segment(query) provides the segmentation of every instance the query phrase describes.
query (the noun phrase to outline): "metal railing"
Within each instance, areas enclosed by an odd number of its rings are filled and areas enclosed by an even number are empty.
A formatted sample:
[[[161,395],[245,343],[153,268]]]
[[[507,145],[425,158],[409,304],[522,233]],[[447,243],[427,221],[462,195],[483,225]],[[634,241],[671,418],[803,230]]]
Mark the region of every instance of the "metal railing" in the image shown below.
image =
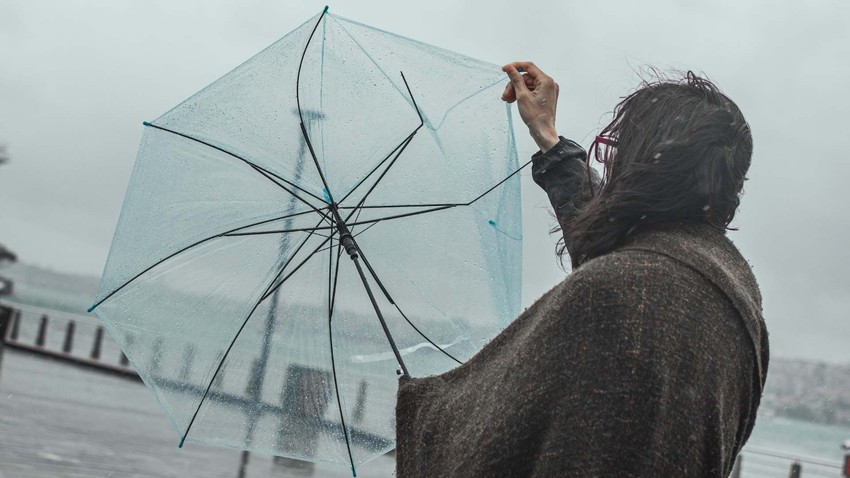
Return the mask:
[[[850,476],[847,466],[850,461],[850,455],[845,457],[845,463],[838,461],[809,456],[787,451],[769,449],[753,446],[745,446],[738,458],[730,478],[747,478],[788,477],[792,478],[811,477],[823,477],[834,478]]]
[[[95,318],[74,314],[44,309],[38,307],[0,301],[0,316],[5,317],[4,333],[0,338],[7,348],[22,350],[38,355],[73,363],[77,365],[102,371],[138,380],[138,376],[117,344],[105,333],[102,325]]]

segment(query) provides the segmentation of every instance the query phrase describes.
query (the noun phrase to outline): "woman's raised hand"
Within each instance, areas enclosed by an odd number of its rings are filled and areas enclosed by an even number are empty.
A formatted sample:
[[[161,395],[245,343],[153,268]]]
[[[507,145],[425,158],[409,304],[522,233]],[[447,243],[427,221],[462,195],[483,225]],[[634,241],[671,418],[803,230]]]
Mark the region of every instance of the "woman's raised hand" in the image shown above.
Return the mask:
[[[559,138],[555,125],[556,112],[559,89],[558,84],[531,62],[516,62],[505,65],[502,70],[506,73],[510,80],[502,96],[503,100],[509,103],[517,102],[520,115],[527,126],[532,137],[542,152],[546,152],[559,142]]]

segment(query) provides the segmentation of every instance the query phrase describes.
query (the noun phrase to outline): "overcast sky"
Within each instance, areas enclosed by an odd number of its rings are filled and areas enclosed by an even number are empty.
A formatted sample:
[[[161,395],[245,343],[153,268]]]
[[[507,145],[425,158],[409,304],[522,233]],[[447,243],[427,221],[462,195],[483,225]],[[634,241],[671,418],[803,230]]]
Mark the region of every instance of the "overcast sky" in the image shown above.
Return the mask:
[[[558,124],[561,133],[587,146],[599,127],[607,123],[613,105],[639,83],[636,72],[645,66],[704,72],[739,104],[752,127],[755,144],[754,161],[735,232],[729,234],[753,266],[762,288],[773,355],[850,363],[850,254],[845,246],[850,228],[846,187],[850,164],[846,152],[848,93],[850,82],[850,1],[681,1],[623,2],[569,1],[405,2],[387,1],[331,3],[333,13],[495,63],[532,59],[561,84]],[[325,3],[310,1],[236,1],[0,0],[0,144],[6,144],[13,161],[0,168],[0,240],[24,261],[64,271],[99,274],[105,262],[142,131],[141,121],[155,118],[321,10]],[[524,306],[529,304],[565,276],[552,255],[554,239],[546,233],[553,223],[545,197],[525,175],[523,182],[524,240]],[[529,157],[536,149],[518,121],[519,156]]]

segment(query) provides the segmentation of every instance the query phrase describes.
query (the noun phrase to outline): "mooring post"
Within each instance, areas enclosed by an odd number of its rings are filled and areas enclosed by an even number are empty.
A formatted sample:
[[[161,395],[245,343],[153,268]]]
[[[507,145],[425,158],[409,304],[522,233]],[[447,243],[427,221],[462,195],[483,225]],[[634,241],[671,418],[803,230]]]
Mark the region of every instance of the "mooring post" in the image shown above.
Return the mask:
[[[800,461],[796,461],[792,463],[790,471],[789,478],[799,478],[801,477],[801,473],[802,467]]]
[[[13,310],[9,308],[0,306],[0,374],[2,371],[2,365],[6,334],[12,320],[13,314]]]
[[[71,354],[73,346],[73,338],[75,330],[75,324],[73,320],[69,320],[66,325],[65,337],[64,339],[62,351],[67,354]]]
[[[98,326],[95,331],[95,335],[91,352],[90,357],[93,360],[99,360],[101,355],[101,351],[103,335],[103,330],[102,326]]]
[[[125,349],[129,351],[133,343],[133,335],[128,332],[125,336]],[[120,359],[120,364],[125,367],[130,366],[129,360],[126,354],[122,348]]]
[[[19,335],[19,331],[21,318],[21,310],[15,310],[12,320],[11,331],[9,337],[11,341],[17,341]]]
[[[35,345],[39,347],[44,347],[46,342],[46,335],[47,331],[48,319],[47,315],[42,315],[40,321],[36,339]]]

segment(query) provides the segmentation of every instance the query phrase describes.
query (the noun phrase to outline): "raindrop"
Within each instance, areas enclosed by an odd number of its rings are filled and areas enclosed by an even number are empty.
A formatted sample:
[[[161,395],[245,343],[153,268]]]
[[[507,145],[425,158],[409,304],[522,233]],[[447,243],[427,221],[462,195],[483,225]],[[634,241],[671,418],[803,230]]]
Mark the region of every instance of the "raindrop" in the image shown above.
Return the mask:
[[[613,216],[608,218],[609,222],[613,222],[611,223],[615,222],[616,218],[615,220],[615,216],[614,218]]]
[[[652,98],[651,101],[653,103],[657,102],[658,100],[658,98]]]
[[[707,204],[702,207],[703,212],[704,211],[708,211],[711,207],[711,206]]]
[[[647,215],[643,215],[639,218],[642,220],[646,219]]]
[[[657,152],[653,157],[653,159],[659,159],[662,155],[662,153],[661,152]]]

